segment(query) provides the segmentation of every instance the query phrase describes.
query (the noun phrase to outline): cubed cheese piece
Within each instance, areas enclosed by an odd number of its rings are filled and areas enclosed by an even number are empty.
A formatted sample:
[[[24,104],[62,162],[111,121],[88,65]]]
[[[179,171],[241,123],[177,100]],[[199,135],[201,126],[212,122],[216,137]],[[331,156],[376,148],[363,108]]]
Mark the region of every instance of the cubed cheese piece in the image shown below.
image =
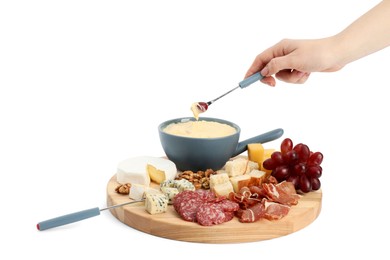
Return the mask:
[[[171,205],[173,203],[173,199],[179,192],[180,191],[176,188],[170,187],[161,187],[161,190],[163,194],[165,194],[168,200],[168,204]]]
[[[252,177],[246,174],[245,175],[241,175],[235,176],[230,178],[230,181],[232,184],[234,192],[238,193],[242,187],[245,187],[249,185],[251,178]]]
[[[228,161],[225,165],[225,169],[229,176],[230,177],[232,177],[245,174],[247,169],[248,161],[249,160],[241,157]]]
[[[164,194],[160,193],[161,194],[155,193],[150,193],[146,192],[145,203],[145,207],[146,211],[153,215],[153,214],[157,214],[166,212],[167,211],[168,203],[168,199]]]
[[[272,153],[276,151],[275,149],[264,149],[264,160],[270,158],[272,154]]]
[[[260,143],[251,143],[247,145],[248,151],[248,159],[251,161],[258,163],[258,168],[256,169],[260,169],[264,159],[264,148],[262,144]]]
[[[218,196],[228,196],[231,192],[235,191],[233,189],[232,183],[230,181],[215,185],[212,189],[213,192]]]
[[[140,200],[144,198],[146,192],[153,193],[161,193],[159,190],[151,188],[151,187],[140,184],[132,184],[130,188],[129,194],[129,198],[136,200]]]
[[[263,161],[271,157],[272,153],[276,151],[275,149],[264,149],[264,154]],[[272,171],[273,170],[268,170],[263,167],[263,163],[261,163],[261,165],[260,170],[266,172],[266,176],[270,176]]]
[[[210,189],[211,189],[215,186],[219,184],[223,184],[224,183],[229,182],[229,177],[227,173],[217,173],[219,174],[210,175],[209,179]]]
[[[258,163],[253,161],[250,161],[249,159],[246,171],[246,174],[252,171],[252,170],[259,169]]]
[[[248,174],[251,177],[250,182],[248,186],[249,186],[253,185],[258,186],[265,180],[266,174],[264,171],[256,170],[257,169],[253,170]]]

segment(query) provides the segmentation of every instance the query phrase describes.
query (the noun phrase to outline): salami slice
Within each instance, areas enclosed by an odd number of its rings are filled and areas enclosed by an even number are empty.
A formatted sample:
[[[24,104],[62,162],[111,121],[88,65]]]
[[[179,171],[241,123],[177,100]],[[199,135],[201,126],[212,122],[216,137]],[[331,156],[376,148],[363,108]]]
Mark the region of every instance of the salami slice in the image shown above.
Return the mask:
[[[199,189],[194,192],[198,193],[201,198],[204,202],[210,202],[216,199],[216,196],[214,192],[210,190]]]
[[[221,209],[225,212],[234,212],[238,210],[239,208],[239,204],[235,202],[225,199],[217,203],[216,204],[221,207]]]
[[[226,216],[224,212],[220,206],[218,204],[214,203],[203,203],[199,208],[199,209],[196,214],[196,217],[199,224],[205,226],[209,226],[217,224],[220,224],[226,221]]]
[[[207,226],[212,225],[219,224],[231,220],[234,216],[234,212],[239,209],[239,204],[235,202],[228,200],[223,197],[216,197],[213,191],[201,190],[191,191],[187,190],[181,192],[174,197],[173,201],[173,205],[176,212],[180,215],[182,219],[193,222],[197,222],[201,225]]]
[[[227,222],[233,219],[235,215],[235,212],[224,212],[225,214],[225,222]]]
[[[204,202],[199,194],[193,191],[187,190],[185,190],[176,195],[173,200],[173,204],[174,208],[176,211],[184,220],[194,222],[196,221],[196,214],[198,210],[198,209]]]

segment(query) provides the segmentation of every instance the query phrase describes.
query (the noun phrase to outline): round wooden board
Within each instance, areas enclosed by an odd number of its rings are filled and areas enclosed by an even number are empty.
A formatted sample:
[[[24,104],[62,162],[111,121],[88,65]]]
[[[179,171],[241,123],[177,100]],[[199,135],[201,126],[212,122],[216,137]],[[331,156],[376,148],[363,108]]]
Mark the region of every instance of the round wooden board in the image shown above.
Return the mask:
[[[297,231],[311,224],[318,216],[321,210],[322,198],[322,190],[308,193],[302,196],[296,206],[292,206],[288,215],[280,220],[271,221],[263,219],[254,223],[240,223],[237,218],[225,223],[213,226],[202,226],[196,223],[183,221],[170,204],[166,213],[152,215],[145,211],[143,202],[110,209],[111,213],[120,221],[129,226],[146,233],[165,238],[181,241],[204,243],[234,243],[259,241],[271,239],[287,235]],[[122,195],[115,192],[117,185],[116,174],[109,181],[107,187],[107,205],[111,206],[131,201],[127,195]]]

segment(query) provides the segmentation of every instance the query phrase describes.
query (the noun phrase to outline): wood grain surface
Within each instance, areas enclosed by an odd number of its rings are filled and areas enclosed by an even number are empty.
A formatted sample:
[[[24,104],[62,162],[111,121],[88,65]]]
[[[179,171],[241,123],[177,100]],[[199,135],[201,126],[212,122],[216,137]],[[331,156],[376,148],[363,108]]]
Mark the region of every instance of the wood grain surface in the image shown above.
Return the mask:
[[[184,221],[179,216],[170,204],[166,213],[152,215],[146,212],[143,202],[133,204],[115,208],[109,210],[118,220],[131,227],[143,232],[160,237],[181,241],[204,243],[234,243],[259,241],[271,239],[287,235],[297,231],[311,224],[320,214],[322,201],[322,190],[308,193],[302,196],[296,206],[292,206],[288,215],[280,220],[271,221],[263,219],[254,223],[242,223],[236,218],[228,222],[218,225],[212,226],[202,226],[196,223]],[[116,174],[109,181],[107,185],[107,205],[110,206],[130,201],[128,195],[122,195],[115,192],[117,185]],[[156,186],[158,189],[158,184],[151,184]]]

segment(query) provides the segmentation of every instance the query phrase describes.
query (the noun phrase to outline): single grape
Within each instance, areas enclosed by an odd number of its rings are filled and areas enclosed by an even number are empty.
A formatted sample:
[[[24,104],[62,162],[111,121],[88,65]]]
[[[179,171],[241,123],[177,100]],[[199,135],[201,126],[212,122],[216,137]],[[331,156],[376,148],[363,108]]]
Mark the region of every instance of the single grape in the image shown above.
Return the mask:
[[[322,163],[323,159],[323,154],[320,152],[316,152],[312,154],[311,154],[307,162],[307,163],[309,166],[316,165],[320,165]]]
[[[283,160],[282,153],[278,151],[276,151],[271,154],[272,161],[273,159],[274,164],[276,167],[282,165],[283,165]]]
[[[317,178],[312,178],[310,179],[311,183],[312,190],[316,190],[320,189],[321,185],[321,183],[319,179]]]
[[[290,173],[289,168],[286,166],[278,166],[272,171],[272,175],[280,182],[285,180],[289,177]]]
[[[298,154],[299,159],[299,162],[306,162],[308,159],[310,155],[310,150],[308,146],[304,144],[300,143],[293,148]]]
[[[302,192],[306,193],[311,191],[311,189],[312,189],[310,180],[305,176],[307,175],[301,175],[299,179],[299,187]]]
[[[292,183],[297,191],[299,188],[299,177],[298,175],[290,174],[290,175],[287,180],[287,181],[292,182]]]
[[[284,154],[285,154],[293,149],[293,143],[291,139],[289,138],[287,138],[283,140],[281,144],[281,153]]]
[[[306,164],[301,162],[302,163],[300,163],[293,165],[292,169],[293,167],[293,170],[294,174],[299,175],[305,174],[307,169]]]
[[[312,165],[314,166],[309,166],[306,172],[306,175],[310,178],[320,178],[322,174],[322,167],[318,165]]]
[[[263,161],[263,167],[268,170],[273,170],[277,167],[276,166],[272,158],[269,158]]]
[[[295,165],[298,160],[298,153],[296,151],[292,150],[290,151],[289,151],[285,154],[283,154],[283,160],[284,164],[291,165]]]

